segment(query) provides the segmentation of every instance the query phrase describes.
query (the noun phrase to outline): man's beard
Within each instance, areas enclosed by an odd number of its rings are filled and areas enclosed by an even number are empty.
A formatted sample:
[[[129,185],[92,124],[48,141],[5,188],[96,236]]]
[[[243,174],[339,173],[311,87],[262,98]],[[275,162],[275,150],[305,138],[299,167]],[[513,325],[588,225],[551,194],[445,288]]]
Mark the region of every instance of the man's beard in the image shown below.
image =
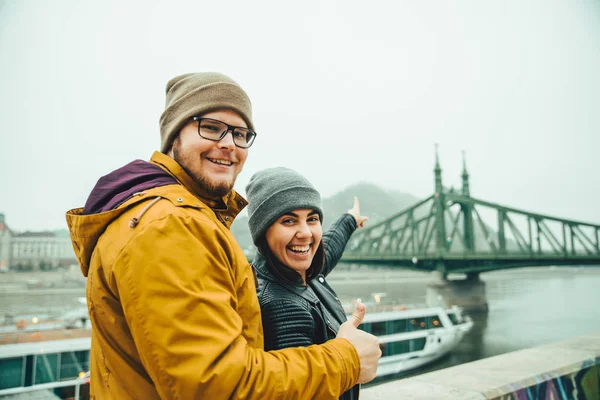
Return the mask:
[[[232,182],[215,182],[206,177],[199,174],[195,174],[187,167],[186,162],[187,161],[186,157],[181,154],[180,147],[180,142],[176,139],[173,144],[172,151],[173,149],[173,158],[190,177],[194,180],[196,184],[203,188],[209,196],[216,198],[221,198],[230,192],[233,188],[235,181],[235,176]]]

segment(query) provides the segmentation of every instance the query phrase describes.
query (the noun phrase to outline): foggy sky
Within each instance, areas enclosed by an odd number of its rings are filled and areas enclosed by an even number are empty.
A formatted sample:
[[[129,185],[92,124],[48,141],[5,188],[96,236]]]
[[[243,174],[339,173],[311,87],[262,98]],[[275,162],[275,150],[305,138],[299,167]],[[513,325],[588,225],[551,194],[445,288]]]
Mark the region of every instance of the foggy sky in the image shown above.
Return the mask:
[[[159,146],[159,118],[164,106],[164,86],[171,77],[185,72],[220,71],[234,78],[247,92],[252,100],[257,138],[235,188],[242,192],[252,173],[264,168],[283,165],[305,174],[326,197],[356,182],[370,182],[423,197],[433,193],[434,143],[438,143],[445,186],[460,186],[461,150],[466,150],[472,196],[511,207],[600,224],[598,151],[600,143],[600,3],[596,1],[563,0],[501,1],[307,1],[301,2],[245,1],[66,1],[0,0],[0,209],[12,229],[20,231],[65,228],[64,212],[83,205],[97,178],[134,159],[148,159]]]

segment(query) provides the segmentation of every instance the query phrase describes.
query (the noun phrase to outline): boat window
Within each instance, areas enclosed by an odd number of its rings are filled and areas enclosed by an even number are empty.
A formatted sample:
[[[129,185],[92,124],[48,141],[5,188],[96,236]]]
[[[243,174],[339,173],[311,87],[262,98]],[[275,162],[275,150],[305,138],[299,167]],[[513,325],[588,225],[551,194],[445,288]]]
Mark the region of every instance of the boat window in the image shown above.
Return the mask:
[[[73,351],[65,352],[61,353],[60,362],[60,380],[66,380],[73,379],[77,378],[80,372],[85,372],[89,370],[89,351],[84,350],[82,351]]]
[[[423,350],[425,346],[426,338],[417,338],[419,339],[414,339],[410,340],[410,352]]]
[[[0,389],[4,389],[18,387],[23,385],[22,379],[23,377],[24,357],[17,357],[15,358],[10,358],[0,359],[0,371],[3,371],[0,375]]]
[[[438,316],[432,316],[426,318],[426,325],[427,329],[432,329],[441,328],[443,327],[441,322]]]
[[[391,334],[405,332],[407,331],[407,320],[403,319],[399,320],[394,320],[390,322],[391,324]]]
[[[381,321],[379,322],[372,322],[371,325],[371,334],[375,335],[376,336],[387,335],[386,328],[387,321]]]
[[[453,325],[458,325],[459,323],[458,321],[455,313],[450,313],[449,311],[448,316],[451,321]]]
[[[22,386],[31,386],[33,383],[33,377],[34,373],[33,371],[34,365],[35,355],[30,354],[30,355],[25,356],[26,361],[25,362],[25,374],[24,385]]]
[[[424,317],[420,318],[414,318],[410,320],[410,323],[408,327],[408,331],[416,331],[426,329],[426,322]]]
[[[56,381],[57,377],[58,367],[58,361],[59,355],[55,353],[56,354],[40,354],[35,357],[35,384],[40,384],[45,383],[52,382]]]
[[[405,340],[401,341],[388,343],[385,346],[385,351],[383,355],[384,356],[389,356],[406,353],[409,351],[409,340]]]
[[[358,329],[362,330],[368,333],[372,332],[371,331],[371,323],[366,322],[368,323],[363,323],[360,325],[359,325]]]
[[[418,339],[403,340],[394,342],[386,343],[383,349],[382,356],[390,356],[423,350],[426,342],[426,338],[416,338]]]

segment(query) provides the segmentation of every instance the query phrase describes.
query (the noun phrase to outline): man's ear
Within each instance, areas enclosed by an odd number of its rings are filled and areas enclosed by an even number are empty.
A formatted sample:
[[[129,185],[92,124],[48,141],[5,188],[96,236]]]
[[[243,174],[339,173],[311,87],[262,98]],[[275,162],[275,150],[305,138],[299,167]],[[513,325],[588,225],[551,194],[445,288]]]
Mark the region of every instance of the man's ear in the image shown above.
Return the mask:
[[[166,155],[170,156],[169,157],[174,159],[174,147],[179,144],[179,134],[177,134],[177,135],[171,143],[169,148],[167,151]]]

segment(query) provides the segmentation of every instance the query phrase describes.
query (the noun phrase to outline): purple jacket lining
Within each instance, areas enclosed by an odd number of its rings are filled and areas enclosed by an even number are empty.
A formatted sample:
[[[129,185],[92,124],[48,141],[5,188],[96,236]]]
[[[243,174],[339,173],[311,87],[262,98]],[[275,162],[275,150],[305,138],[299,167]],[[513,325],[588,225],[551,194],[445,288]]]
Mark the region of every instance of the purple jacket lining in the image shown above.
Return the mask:
[[[156,165],[150,163],[142,160],[134,160],[128,164],[100,178],[91,193],[84,207],[83,214],[86,215],[100,213],[114,209],[129,199],[136,193],[153,188],[177,183],[176,179]]]

